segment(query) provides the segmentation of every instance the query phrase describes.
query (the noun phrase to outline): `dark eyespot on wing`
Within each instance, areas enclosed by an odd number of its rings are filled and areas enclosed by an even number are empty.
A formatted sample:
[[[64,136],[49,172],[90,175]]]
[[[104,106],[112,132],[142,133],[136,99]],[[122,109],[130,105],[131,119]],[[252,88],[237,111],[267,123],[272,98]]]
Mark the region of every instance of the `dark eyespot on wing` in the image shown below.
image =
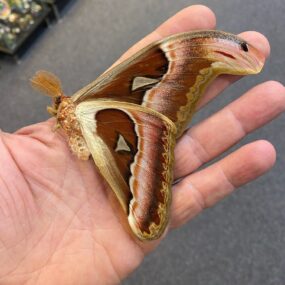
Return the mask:
[[[246,42],[242,42],[241,45],[242,50],[246,52],[248,52],[248,46]]]

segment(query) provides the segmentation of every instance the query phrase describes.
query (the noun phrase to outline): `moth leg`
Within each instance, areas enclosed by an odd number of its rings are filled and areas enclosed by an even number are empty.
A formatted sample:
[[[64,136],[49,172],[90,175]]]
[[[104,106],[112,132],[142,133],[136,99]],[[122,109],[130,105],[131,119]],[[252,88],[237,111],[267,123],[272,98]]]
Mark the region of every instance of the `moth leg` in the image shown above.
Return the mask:
[[[61,126],[58,122],[53,128],[52,130],[55,132],[56,131],[60,128],[61,128]]]
[[[83,137],[79,135],[71,135],[69,139],[69,145],[73,154],[75,154],[79,159],[84,160],[88,160],[91,154]]]
[[[49,106],[47,106],[47,111],[50,115],[55,116],[57,115],[57,109],[53,107]]]

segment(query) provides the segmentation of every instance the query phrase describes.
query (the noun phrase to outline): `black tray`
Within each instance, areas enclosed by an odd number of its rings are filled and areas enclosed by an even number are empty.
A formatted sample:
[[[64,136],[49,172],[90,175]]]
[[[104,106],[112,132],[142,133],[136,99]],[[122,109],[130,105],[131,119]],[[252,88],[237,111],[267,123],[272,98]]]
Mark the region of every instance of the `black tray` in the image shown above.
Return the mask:
[[[38,27],[45,21],[48,23],[48,16],[51,10],[48,6],[43,6],[43,9],[40,15],[36,18],[34,18],[34,24],[30,26],[30,28],[26,31],[23,32],[17,37],[16,44],[14,47],[10,48],[5,47],[0,44],[0,52],[10,55],[15,55],[20,48],[24,43],[33,33],[37,28]]]

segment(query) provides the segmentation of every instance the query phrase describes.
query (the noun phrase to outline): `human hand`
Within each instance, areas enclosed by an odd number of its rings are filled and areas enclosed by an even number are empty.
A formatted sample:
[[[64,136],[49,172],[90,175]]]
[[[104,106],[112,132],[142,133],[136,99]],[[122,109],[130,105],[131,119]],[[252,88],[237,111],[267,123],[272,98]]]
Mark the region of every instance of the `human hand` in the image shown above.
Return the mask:
[[[113,206],[109,204],[110,195],[105,183],[96,171],[92,161],[81,161],[72,155],[62,134],[51,130],[56,121],[49,121],[24,128],[14,134],[0,133],[0,151],[1,155],[0,174],[1,193],[0,198],[0,284],[117,284],[134,270],[141,262],[145,254],[155,248],[159,242],[141,243],[135,240],[125,229]],[[275,160],[275,151],[272,145],[265,141],[257,141],[249,144],[204,169],[196,171],[199,167],[215,158],[237,142],[250,132],[270,121],[285,109],[285,88],[277,82],[267,82],[257,86],[215,114],[192,128],[178,141],[175,151],[175,178],[184,178],[173,187],[173,201],[169,229],[177,227],[190,220],[205,208],[213,205],[238,187],[254,179],[271,168]],[[213,29],[215,25],[215,18],[212,12],[202,6],[192,6],[181,11],[128,51],[119,61],[129,56],[149,43],[171,34],[196,29]],[[200,108],[238,78],[234,76],[220,76],[211,86],[200,103]],[[269,51],[269,44],[263,36],[254,32],[247,32],[240,36],[252,43],[268,57]]]

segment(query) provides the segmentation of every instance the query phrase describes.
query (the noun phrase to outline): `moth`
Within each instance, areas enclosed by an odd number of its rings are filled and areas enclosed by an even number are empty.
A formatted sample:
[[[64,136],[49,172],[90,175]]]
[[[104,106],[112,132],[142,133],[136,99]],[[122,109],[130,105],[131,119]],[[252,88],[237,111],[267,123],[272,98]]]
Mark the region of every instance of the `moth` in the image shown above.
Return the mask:
[[[114,193],[127,216],[130,228],[139,240],[152,240],[160,238],[168,223],[171,198],[172,173],[175,143],[186,129],[207,86],[220,74],[244,75],[260,73],[264,63],[264,57],[256,48],[235,35],[221,31],[207,30],[177,34],[151,44],[141,50],[120,64],[105,73],[70,97],[64,96],[59,79],[52,74],[45,71],[38,71],[31,80],[32,85],[52,98],[53,105],[47,109],[56,118],[57,124],[65,133],[71,150],[79,159],[86,160],[92,157],[99,171]]]

